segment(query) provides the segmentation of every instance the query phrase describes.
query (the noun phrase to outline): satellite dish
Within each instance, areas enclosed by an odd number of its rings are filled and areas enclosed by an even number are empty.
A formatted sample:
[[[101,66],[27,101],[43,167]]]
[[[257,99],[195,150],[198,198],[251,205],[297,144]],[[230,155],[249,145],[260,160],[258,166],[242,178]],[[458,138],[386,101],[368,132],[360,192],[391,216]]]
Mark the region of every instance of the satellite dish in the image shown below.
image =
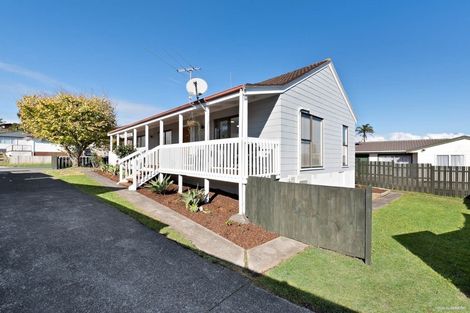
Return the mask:
[[[207,82],[200,78],[193,78],[188,81],[186,85],[186,89],[189,95],[198,97],[206,92],[208,87]]]

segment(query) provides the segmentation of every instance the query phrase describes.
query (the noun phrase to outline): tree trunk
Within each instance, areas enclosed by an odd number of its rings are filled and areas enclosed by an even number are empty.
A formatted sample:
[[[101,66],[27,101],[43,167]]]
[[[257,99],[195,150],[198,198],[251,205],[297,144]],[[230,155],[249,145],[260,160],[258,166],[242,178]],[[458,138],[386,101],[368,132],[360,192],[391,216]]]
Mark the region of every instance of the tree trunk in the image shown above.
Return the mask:
[[[72,162],[72,167],[79,167],[80,165],[80,158],[83,152],[83,150],[78,150],[80,151],[67,151],[70,158]]]

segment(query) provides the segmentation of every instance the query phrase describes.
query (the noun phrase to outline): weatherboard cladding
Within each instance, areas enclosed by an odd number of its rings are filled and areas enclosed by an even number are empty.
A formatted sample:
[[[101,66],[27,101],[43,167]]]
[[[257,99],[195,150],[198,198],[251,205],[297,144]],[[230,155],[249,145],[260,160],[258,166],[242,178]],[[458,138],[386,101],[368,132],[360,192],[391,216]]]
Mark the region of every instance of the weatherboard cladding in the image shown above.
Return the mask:
[[[281,125],[281,176],[296,175],[299,169],[298,160],[299,138],[299,113],[301,109],[307,110],[312,114],[323,119],[322,127],[323,129],[323,165],[321,170],[317,169],[311,171],[303,170],[302,173],[315,173],[320,172],[325,173],[349,170],[354,170],[354,129],[355,125],[347,104],[336,82],[332,71],[330,67],[325,67],[315,74],[286,92],[280,96],[281,113],[282,117],[280,121]],[[342,134],[342,125],[349,126],[348,167],[344,168],[342,165],[342,154],[341,150]]]
[[[310,72],[327,64],[332,61],[329,58],[309,65],[281,75],[256,83],[249,83],[236,86],[231,88],[203,98],[201,101],[207,102],[213,100],[232,94],[246,87],[280,86],[285,85],[296,80]],[[196,103],[194,101],[157,114],[148,117],[132,123],[115,128],[112,132],[115,132],[121,130],[144,123],[157,119],[176,112],[190,108]]]

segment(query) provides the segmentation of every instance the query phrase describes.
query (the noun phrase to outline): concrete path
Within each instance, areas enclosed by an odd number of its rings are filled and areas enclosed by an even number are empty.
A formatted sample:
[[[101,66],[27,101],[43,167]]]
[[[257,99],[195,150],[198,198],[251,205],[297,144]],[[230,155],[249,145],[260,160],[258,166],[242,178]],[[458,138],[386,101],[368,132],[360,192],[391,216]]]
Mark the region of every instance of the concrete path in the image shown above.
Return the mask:
[[[384,196],[373,200],[372,202],[372,206],[373,210],[381,208],[398,199],[402,196],[402,194],[397,192],[391,191],[391,192]]]
[[[42,174],[20,170],[1,170],[0,178],[0,312],[254,312],[305,312],[308,311],[253,285],[249,279],[220,265],[212,263],[149,229],[128,216],[71,186]]]
[[[168,225],[182,234],[192,242],[199,250],[223,260],[241,267],[247,268],[257,273],[263,273],[279,264],[283,261],[297,254],[305,249],[307,245],[291,239],[283,237],[279,237],[264,244],[254,248],[246,250],[221,236],[171,209],[134,191],[129,191],[127,188],[117,187],[116,183],[90,170],[85,173],[104,186],[115,188],[119,188],[116,192],[122,197],[134,205],[139,211],[139,212]]]

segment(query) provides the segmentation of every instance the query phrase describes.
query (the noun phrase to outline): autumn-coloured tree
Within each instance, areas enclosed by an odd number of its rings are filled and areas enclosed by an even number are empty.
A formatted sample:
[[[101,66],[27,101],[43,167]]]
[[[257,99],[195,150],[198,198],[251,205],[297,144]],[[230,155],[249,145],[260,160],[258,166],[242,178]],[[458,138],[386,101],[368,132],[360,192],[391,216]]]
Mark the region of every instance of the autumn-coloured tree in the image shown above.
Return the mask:
[[[52,96],[32,95],[21,98],[17,103],[19,111],[19,116],[21,120],[23,129],[35,137],[47,140],[60,145],[67,153],[71,158],[74,166],[78,166],[80,157],[87,148],[93,144],[99,146],[103,144],[107,138],[107,133],[116,126],[116,117],[113,105],[108,99],[101,97],[93,96],[89,97],[81,95],[75,95],[62,92]]]

